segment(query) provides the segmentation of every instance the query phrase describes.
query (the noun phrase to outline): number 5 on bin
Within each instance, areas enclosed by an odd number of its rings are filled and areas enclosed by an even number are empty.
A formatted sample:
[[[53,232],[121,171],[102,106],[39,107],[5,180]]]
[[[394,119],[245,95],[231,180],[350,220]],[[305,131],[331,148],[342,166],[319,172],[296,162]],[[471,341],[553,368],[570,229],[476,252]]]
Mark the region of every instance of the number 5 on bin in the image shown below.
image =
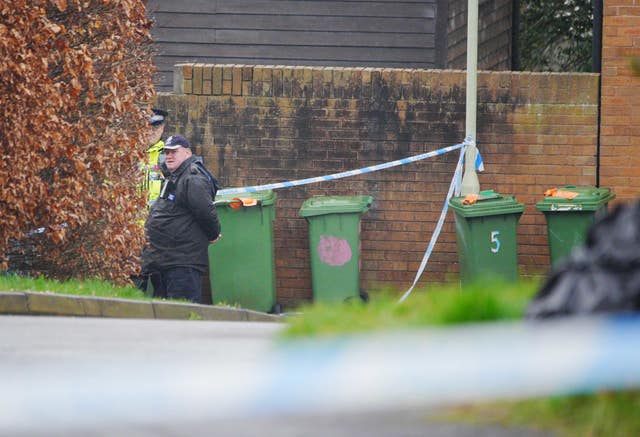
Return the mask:
[[[497,236],[501,233],[498,231],[492,231],[491,234],[491,245],[495,244],[495,247],[491,247],[491,252],[494,253],[498,253],[500,249],[501,245],[500,241]]]

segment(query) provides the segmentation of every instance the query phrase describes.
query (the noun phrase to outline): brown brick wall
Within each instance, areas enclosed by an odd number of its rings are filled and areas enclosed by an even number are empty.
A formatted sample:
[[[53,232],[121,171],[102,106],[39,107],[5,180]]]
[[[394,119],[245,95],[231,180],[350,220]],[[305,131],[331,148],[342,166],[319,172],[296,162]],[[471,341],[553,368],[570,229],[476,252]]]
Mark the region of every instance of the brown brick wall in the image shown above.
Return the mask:
[[[183,80],[178,86],[202,95],[161,94],[158,103],[171,112],[167,133],[182,132],[189,137],[210,168],[226,188],[308,178],[381,163],[460,143],[464,136],[465,104],[465,75],[463,71],[336,68],[302,68],[255,66],[181,65]],[[596,168],[598,75],[481,72],[478,81],[478,141],[487,171],[480,175],[481,188],[514,195],[528,205],[519,225],[519,259],[522,274],[539,274],[549,269],[545,222],[534,206],[546,188],[567,184],[595,184]],[[288,306],[311,299],[311,286],[307,223],[297,215],[302,202],[313,195],[346,195],[369,194],[376,198],[372,208],[362,218],[362,285],[366,288],[389,286],[402,291],[411,284],[439,216],[458,155],[457,151],[437,158],[336,181],[278,190],[275,227],[278,301]],[[458,270],[453,219],[450,212],[420,285],[455,278]]]
[[[640,78],[631,71],[631,57],[640,57],[640,0],[608,0],[604,6],[602,63],[600,153],[600,185],[613,188],[621,202],[638,199],[640,191]]]

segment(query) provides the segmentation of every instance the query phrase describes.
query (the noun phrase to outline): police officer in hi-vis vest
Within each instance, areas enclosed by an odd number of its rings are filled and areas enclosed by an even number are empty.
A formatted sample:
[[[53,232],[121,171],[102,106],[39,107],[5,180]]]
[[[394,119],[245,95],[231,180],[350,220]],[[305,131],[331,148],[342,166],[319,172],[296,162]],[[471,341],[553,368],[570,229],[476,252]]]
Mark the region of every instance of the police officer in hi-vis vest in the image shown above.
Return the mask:
[[[164,132],[166,118],[169,112],[161,109],[153,108],[152,113],[148,119],[149,129],[145,135],[146,144],[151,146],[147,150],[147,158],[146,162],[140,165],[145,174],[141,189],[147,192],[147,208],[150,208],[159,196],[164,178],[163,167],[168,174],[164,160],[165,157],[163,153],[164,142],[161,138]],[[146,292],[148,288],[150,276],[156,273],[151,271],[143,271],[140,275],[132,276],[133,281],[138,288]]]
[[[164,142],[161,138],[164,132],[165,122],[168,115],[167,111],[155,108],[152,108],[153,113],[149,119],[149,130],[147,138],[147,144],[152,144],[147,151],[147,161],[144,167],[145,171],[144,188],[148,193],[147,202],[149,208],[159,196],[162,184],[164,178],[162,169],[164,161],[164,154],[162,153],[164,146]]]

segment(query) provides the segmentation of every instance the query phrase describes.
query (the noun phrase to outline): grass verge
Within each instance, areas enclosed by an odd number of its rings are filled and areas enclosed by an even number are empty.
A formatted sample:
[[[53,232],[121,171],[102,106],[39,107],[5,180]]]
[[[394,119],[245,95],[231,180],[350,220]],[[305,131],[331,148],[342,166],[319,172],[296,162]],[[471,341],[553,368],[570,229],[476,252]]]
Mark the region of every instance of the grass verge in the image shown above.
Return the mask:
[[[476,322],[503,320],[516,320],[521,318],[528,303],[539,287],[537,282],[530,281],[515,284],[495,282],[488,284],[473,284],[465,288],[464,294],[457,285],[444,285],[425,290],[417,290],[402,303],[398,305],[398,295],[388,290],[372,292],[370,302],[364,303],[358,299],[339,305],[312,305],[301,308],[301,315],[292,318],[285,333],[287,337],[332,335],[380,330],[409,328],[433,325],[447,325]]]
[[[0,292],[5,291],[23,291],[46,292],[61,294],[116,298],[143,300],[150,300],[141,290],[131,287],[118,287],[108,282],[97,280],[71,280],[62,282],[43,278],[28,278],[15,275],[0,275]]]
[[[0,273],[0,292],[17,291],[24,291],[73,295],[98,297],[127,299],[147,301],[153,299],[139,289],[134,287],[119,287],[105,281],[95,279],[93,280],[80,280],[58,281],[41,277],[37,278],[32,278],[24,277],[13,274],[4,274]],[[237,309],[242,309],[238,304],[229,304],[225,302],[217,302],[215,306]],[[162,300],[177,303],[193,303],[186,299],[166,299],[154,298],[157,300]]]
[[[288,338],[338,335],[372,331],[458,324],[476,322],[521,319],[529,302],[539,287],[539,282],[531,281],[517,284],[489,283],[471,285],[461,292],[458,286],[442,286],[414,292],[403,304],[398,304],[399,294],[384,290],[372,293],[370,302],[365,304],[358,300],[339,305],[314,305],[301,308],[300,315],[291,318],[284,336]],[[640,436],[640,391],[604,393],[524,400],[515,402],[500,402],[469,405],[441,410],[436,416],[430,415],[431,420],[500,425],[507,427],[520,427],[552,432],[556,435],[570,437],[597,436]]]
[[[617,437],[640,436],[640,391],[625,391],[623,392],[606,392],[589,395],[578,395],[526,400],[511,402],[499,402],[477,405],[470,405],[447,409],[432,417],[435,421],[498,424],[504,426],[528,428],[554,432],[558,437],[586,437],[590,436]]]

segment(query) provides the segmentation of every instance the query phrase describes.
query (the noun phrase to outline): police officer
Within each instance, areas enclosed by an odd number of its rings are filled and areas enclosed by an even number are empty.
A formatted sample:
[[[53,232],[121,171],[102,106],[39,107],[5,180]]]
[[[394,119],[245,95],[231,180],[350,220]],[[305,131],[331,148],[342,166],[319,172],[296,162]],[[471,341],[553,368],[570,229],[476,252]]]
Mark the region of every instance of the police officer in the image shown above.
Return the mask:
[[[147,144],[152,144],[147,151],[147,161],[145,165],[145,188],[148,193],[147,204],[150,207],[159,196],[163,179],[162,164],[165,157],[161,154],[165,143],[161,140],[164,131],[166,119],[168,115],[167,111],[161,109],[153,108],[152,113],[149,119],[149,130],[147,136]]]
[[[214,204],[215,196],[218,187],[215,179],[204,166],[201,158],[193,155],[188,141],[184,136],[174,135],[167,139],[162,150],[166,155],[166,166],[169,172],[162,185],[160,195],[151,208],[145,226],[147,241],[142,257],[143,271],[158,272],[151,276],[154,289],[154,297],[186,299],[196,303],[201,301],[201,277],[208,267],[208,245],[220,238],[220,225]]]
[[[147,193],[147,208],[149,208],[157,198],[160,192],[162,181],[164,179],[163,168],[166,169],[163,164],[164,157],[161,153],[165,143],[161,139],[164,132],[166,119],[168,115],[167,111],[157,108],[153,108],[151,113],[148,118],[148,130],[145,132],[144,139],[146,146],[151,145],[147,150],[147,157],[146,162],[140,163],[140,168],[144,173],[144,178],[140,187],[141,191]],[[148,289],[149,278],[155,274],[153,271],[143,271],[138,275],[132,275],[131,278],[136,287],[147,293]]]

